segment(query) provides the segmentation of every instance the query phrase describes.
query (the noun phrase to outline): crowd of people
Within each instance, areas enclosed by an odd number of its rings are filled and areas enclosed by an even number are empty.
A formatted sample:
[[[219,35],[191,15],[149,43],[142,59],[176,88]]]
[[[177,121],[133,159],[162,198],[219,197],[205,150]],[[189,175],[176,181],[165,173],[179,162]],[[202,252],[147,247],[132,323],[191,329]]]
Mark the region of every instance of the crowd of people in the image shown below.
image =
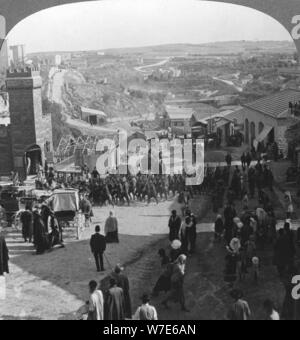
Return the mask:
[[[48,188],[70,187],[79,189],[81,194],[80,209],[88,222],[92,215],[93,206],[107,204],[130,204],[133,200],[150,201],[153,197],[158,204],[158,199],[168,199],[170,194],[178,195],[178,202],[184,202],[182,212],[173,210],[168,222],[170,247],[169,252],[164,249],[159,249],[162,271],[155,284],[151,294],[145,293],[141,296],[141,304],[134,313],[132,309],[129,281],[121,265],[117,265],[102,282],[90,281],[88,287],[90,296],[79,316],[86,314],[88,320],[158,320],[158,314],[156,308],[150,304],[151,298],[164,293],[162,304],[168,310],[170,302],[178,302],[183,312],[189,312],[185,302],[184,283],[187,261],[196,252],[197,224],[197,217],[187,208],[189,199],[198,194],[209,194],[212,198],[213,211],[217,214],[215,225],[215,244],[225,246],[224,280],[230,291],[230,297],[234,300],[225,317],[230,320],[247,320],[252,317],[251,308],[245,299],[243,291],[239,287],[243,282],[252,280],[255,285],[260,284],[263,258],[266,249],[273,249],[273,265],[277,267],[278,275],[286,290],[286,297],[280,314],[272,300],[268,296],[262,303],[266,319],[271,320],[290,319],[294,317],[291,313],[290,286],[291,278],[296,272],[295,260],[297,243],[300,244],[300,227],[296,235],[291,229],[291,220],[294,210],[290,192],[285,192],[286,212],[286,221],[283,228],[277,231],[277,219],[272,195],[274,178],[271,168],[260,159],[253,166],[253,158],[249,152],[241,156],[241,166],[232,167],[232,159],[229,153],[225,159],[228,166],[205,169],[204,182],[200,186],[186,187],[185,182],[186,175],[108,175],[103,179],[95,168],[92,172],[86,167],[82,168],[82,173],[75,178],[72,174],[67,178],[57,175],[51,167],[43,175],[45,182],[41,180],[39,185]],[[24,242],[33,242],[37,254],[41,254],[57,245],[64,247],[62,226],[46,203],[32,207],[28,204],[20,217]],[[97,225],[90,241],[90,248],[95,260],[97,272],[104,272],[105,254],[108,243],[119,243],[118,221],[111,211],[104,225],[104,235],[101,234],[101,227]],[[0,276],[3,271],[8,272],[8,252],[4,238],[0,236]]]
[[[295,266],[296,245],[299,244],[300,228],[296,234],[291,229],[291,221],[293,210],[292,198],[289,192],[285,193],[286,210],[285,215],[286,221],[283,228],[277,231],[277,220],[275,212],[273,194],[273,183],[274,177],[270,167],[258,160],[254,167],[243,154],[242,169],[237,166],[233,169],[231,181],[227,190],[227,203],[222,213],[217,216],[215,223],[215,242],[220,243],[224,242],[226,248],[224,280],[232,290],[231,295],[235,302],[229,312],[227,317],[232,320],[246,320],[250,318],[251,314],[249,306],[243,299],[243,292],[236,287],[249,280],[258,285],[260,281],[262,266],[266,250],[273,252],[273,265],[277,268],[279,277],[286,290],[286,298],[281,311],[281,317],[285,319],[293,318],[290,306],[290,282],[296,271]],[[264,303],[264,310],[269,312],[267,319],[274,320],[279,320],[279,314],[276,310],[272,301],[268,298]]]
[[[63,236],[63,229],[61,223],[59,223],[57,218],[54,213],[49,207],[46,203],[40,205],[36,205],[32,208],[30,204],[26,204],[25,210],[20,213],[20,220],[22,227],[22,235],[25,243],[28,242],[33,244],[36,250],[36,254],[39,255],[44,254],[48,250],[52,249],[56,246],[64,247]]]
[[[117,264],[110,274],[98,283],[93,280],[89,282],[89,299],[86,303],[85,306],[78,311],[78,319],[97,320],[157,320],[158,318],[156,308],[150,304],[150,296],[145,293],[141,296],[141,304],[133,314],[131,300],[129,279],[125,273],[124,269],[121,265]],[[104,271],[103,260],[103,254],[106,248],[104,236],[100,234],[100,226],[96,226],[95,231],[96,232],[91,239],[91,250],[95,256],[98,271]],[[100,256],[100,267],[99,265],[99,261],[96,256]]]

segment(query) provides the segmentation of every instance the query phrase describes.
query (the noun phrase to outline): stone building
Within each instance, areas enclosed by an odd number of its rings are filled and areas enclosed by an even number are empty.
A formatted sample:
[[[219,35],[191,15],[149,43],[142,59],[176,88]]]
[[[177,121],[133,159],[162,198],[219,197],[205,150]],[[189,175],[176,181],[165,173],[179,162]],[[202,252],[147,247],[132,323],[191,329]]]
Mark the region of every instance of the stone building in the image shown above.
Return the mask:
[[[28,175],[33,175],[37,173],[39,164],[44,165],[45,160],[52,161],[53,148],[51,114],[44,115],[42,111],[42,97],[41,92],[42,80],[40,76],[40,72],[36,69],[25,68],[21,70],[7,71],[6,87],[9,97],[10,125],[6,126],[0,125],[0,175],[6,175],[13,171],[17,171],[20,177],[24,178]]]
[[[195,112],[192,108],[188,108],[179,106],[175,106],[167,105],[166,108],[165,112],[162,119],[163,120],[162,125],[163,129],[167,129],[174,135],[178,135],[176,136],[191,134],[191,126],[190,122],[193,114]]]
[[[242,108],[234,112],[227,117],[237,125],[241,126],[240,132],[244,135],[244,142],[250,146],[253,145],[255,148],[259,142],[270,143],[276,141],[283,154],[287,156],[288,148],[288,144],[285,135],[286,130],[292,125],[299,121],[299,117],[293,114],[289,108],[289,103],[300,102],[300,90],[294,89],[286,89],[279,92],[265,97],[250,103],[244,104]]]

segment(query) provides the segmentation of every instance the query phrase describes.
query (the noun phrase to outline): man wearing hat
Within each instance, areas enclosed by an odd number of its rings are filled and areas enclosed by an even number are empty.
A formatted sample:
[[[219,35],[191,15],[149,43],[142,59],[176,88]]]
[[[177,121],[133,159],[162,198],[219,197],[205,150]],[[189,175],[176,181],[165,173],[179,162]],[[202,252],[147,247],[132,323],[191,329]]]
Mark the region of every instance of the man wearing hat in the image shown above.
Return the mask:
[[[106,249],[106,243],[105,238],[104,236],[100,234],[100,227],[98,224],[95,228],[95,233],[91,238],[90,243],[91,251],[94,255],[97,269],[98,272],[103,271],[104,271],[103,254]]]
[[[181,225],[181,219],[177,214],[176,210],[174,210],[173,209],[172,214],[169,220],[169,224],[168,225],[170,230],[169,233],[169,239],[171,242],[178,238],[179,232]]]
[[[155,307],[149,304],[150,300],[148,294],[143,294],[142,298],[141,296],[142,304],[137,310],[133,317],[134,320],[158,320],[157,312]]]

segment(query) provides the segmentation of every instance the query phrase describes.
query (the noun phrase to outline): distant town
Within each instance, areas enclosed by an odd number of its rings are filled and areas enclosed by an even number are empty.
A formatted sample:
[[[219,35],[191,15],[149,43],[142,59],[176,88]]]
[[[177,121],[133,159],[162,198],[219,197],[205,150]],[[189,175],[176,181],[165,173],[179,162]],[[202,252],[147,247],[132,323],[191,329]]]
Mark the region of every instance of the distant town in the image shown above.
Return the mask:
[[[6,40],[3,45],[1,58],[3,62],[2,83],[1,123],[9,124],[7,95],[5,89],[5,70],[8,66],[13,69],[25,67],[36,67],[40,69],[42,80],[42,100],[44,113],[51,113],[53,123],[56,128],[54,134],[54,157],[61,157],[60,143],[63,136],[75,139],[81,136],[96,136],[101,132],[107,134],[112,133],[121,120],[124,127],[140,126],[144,132],[153,130],[162,135],[169,133],[178,136],[200,136],[207,139],[207,143],[216,143],[224,146],[239,139],[239,133],[250,145],[268,124],[266,116],[252,118],[253,122],[246,121],[241,117],[246,107],[266,96],[272,105],[273,95],[285,91],[293,94],[285,100],[298,99],[299,82],[298,77],[298,56],[292,42],[234,42],[197,45],[184,44],[96,51],[33,53],[26,54],[24,45],[10,46],[8,53]],[[287,145],[281,135],[282,153],[287,154]],[[256,116],[260,115],[261,111],[256,111]],[[277,129],[275,139],[279,137]]]

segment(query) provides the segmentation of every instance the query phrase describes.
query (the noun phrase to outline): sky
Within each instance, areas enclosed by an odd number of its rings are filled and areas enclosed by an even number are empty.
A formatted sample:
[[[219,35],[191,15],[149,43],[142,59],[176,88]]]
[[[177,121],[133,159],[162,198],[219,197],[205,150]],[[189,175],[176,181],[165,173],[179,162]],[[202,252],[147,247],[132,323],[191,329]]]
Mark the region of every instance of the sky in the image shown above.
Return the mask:
[[[9,45],[20,44],[26,44],[26,52],[93,50],[99,50],[111,48],[133,47],[180,43],[187,43],[196,44],[221,41],[258,40],[292,40],[286,29],[274,19],[258,11],[241,6],[195,0],[105,0],[85,3],[80,3],[60,6],[39,12],[25,19],[12,29],[8,36]]]

